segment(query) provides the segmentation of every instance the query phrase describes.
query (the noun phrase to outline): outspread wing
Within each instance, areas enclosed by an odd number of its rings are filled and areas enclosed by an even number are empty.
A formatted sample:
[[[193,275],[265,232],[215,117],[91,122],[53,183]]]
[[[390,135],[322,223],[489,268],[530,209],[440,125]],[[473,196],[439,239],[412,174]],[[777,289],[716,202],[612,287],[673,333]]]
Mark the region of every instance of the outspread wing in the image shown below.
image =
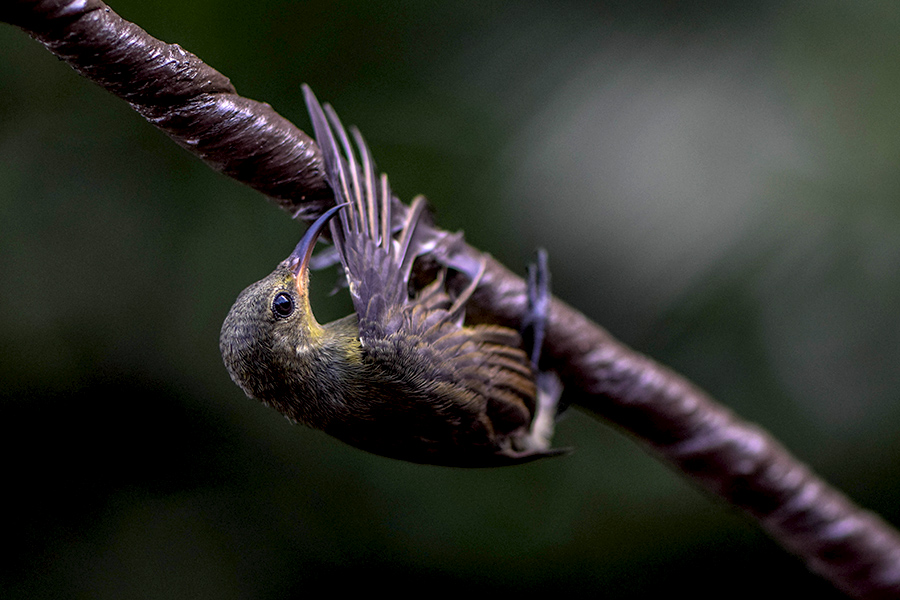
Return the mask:
[[[359,333],[362,344],[377,353],[383,348],[385,356],[404,356],[429,371],[422,374],[423,385],[450,385],[473,403],[472,412],[484,415],[488,420],[487,427],[502,435],[529,426],[534,410],[535,386],[531,366],[520,346],[519,334],[507,328],[491,326],[462,327],[464,307],[483,274],[484,260],[470,269],[471,286],[454,299],[449,296],[440,277],[411,300],[408,284],[413,262],[419,254],[429,251],[430,246],[417,243],[416,232],[425,208],[425,198],[417,197],[408,208],[393,197],[385,174],[377,178],[374,162],[365,141],[356,129],[351,130],[358,153],[337,116],[330,106],[321,107],[308,87],[304,90],[317,142],[322,152],[328,181],[334,191],[336,203],[350,203],[331,223],[332,236],[345,271],[352,300],[359,319]]]
[[[332,236],[344,269],[355,310],[359,318],[361,340],[384,338],[398,331],[403,326],[402,311],[409,301],[408,280],[418,250],[414,242],[416,229],[425,209],[424,197],[417,197],[408,208],[393,199],[386,175],[376,176],[374,161],[362,137],[356,129],[351,130],[360,153],[358,157],[342,124],[330,106],[321,107],[309,88],[304,87],[317,142],[323,154],[327,179],[334,191],[337,203],[350,203],[331,224]]]

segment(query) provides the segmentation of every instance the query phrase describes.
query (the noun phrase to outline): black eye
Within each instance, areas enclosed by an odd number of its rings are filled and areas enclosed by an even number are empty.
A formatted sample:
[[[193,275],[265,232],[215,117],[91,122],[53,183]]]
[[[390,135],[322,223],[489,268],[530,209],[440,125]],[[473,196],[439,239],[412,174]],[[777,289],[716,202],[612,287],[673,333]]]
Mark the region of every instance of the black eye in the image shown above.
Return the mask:
[[[277,294],[273,300],[272,309],[276,316],[281,318],[285,318],[289,316],[293,313],[295,308],[294,301],[288,293],[282,292]]]

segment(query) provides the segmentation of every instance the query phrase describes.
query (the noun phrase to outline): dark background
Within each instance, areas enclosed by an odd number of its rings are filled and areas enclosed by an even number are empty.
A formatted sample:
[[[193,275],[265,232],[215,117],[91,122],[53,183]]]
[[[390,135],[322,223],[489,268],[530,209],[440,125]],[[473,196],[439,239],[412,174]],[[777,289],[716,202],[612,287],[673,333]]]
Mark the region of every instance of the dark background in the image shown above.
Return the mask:
[[[229,76],[241,94],[267,102],[304,129],[309,128],[299,86],[305,82],[363,131],[401,198],[426,193],[442,224],[519,271],[539,244],[549,249],[555,292],[627,342],[685,374],[738,413],[762,425],[855,500],[900,524],[900,310],[900,67],[900,8],[894,0],[742,2],[280,2],[112,0],[113,9],[163,40],[180,44]],[[558,427],[558,443],[578,449],[572,456],[515,468],[469,471],[410,465],[360,453],[250,401],[229,381],[217,348],[219,326],[236,295],[290,253],[303,228],[261,197],[203,166],[111,96],[85,81],[18,30],[0,28],[0,386],[6,513],[0,587],[5,598],[290,598],[318,589],[434,592],[639,598],[678,591],[700,598],[804,594],[837,597],[743,516],[690,486],[621,433],[573,409]],[[323,323],[350,311],[346,297],[327,298],[334,274],[323,273],[313,279],[315,314]]]

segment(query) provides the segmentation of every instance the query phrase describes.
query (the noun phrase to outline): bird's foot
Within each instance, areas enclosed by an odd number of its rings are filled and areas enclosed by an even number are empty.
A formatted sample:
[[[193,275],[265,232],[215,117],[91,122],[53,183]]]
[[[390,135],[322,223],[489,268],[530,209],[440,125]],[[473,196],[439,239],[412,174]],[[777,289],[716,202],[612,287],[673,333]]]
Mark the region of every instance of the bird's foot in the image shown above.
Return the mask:
[[[549,319],[552,296],[550,290],[550,278],[547,252],[543,249],[538,249],[535,262],[527,267],[527,295],[528,309],[522,320],[521,335],[536,376],[537,396],[535,413],[528,436],[521,441],[529,450],[548,451],[550,447],[563,389],[561,381],[553,371],[540,371],[540,357]]]
[[[536,372],[540,372],[538,366],[550,311],[551,298],[550,287],[550,279],[547,252],[542,248],[537,250],[535,262],[527,266],[527,311],[523,318],[520,332],[522,336],[525,349]]]

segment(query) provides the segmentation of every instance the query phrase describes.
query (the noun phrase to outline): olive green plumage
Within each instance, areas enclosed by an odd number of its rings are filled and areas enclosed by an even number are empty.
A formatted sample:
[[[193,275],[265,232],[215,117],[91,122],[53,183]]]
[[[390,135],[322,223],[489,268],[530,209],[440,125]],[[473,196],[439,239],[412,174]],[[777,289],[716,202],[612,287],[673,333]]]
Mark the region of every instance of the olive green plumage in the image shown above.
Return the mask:
[[[274,408],[292,420],[326,432],[350,444],[373,453],[414,462],[473,467],[515,464],[554,454],[545,438],[530,431],[536,408],[535,375],[517,332],[497,325],[463,326],[463,309],[481,274],[476,274],[469,288],[453,299],[447,292],[442,275],[412,298],[407,288],[414,258],[423,251],[416,243],[416,229],[425,205],[420,196],[407,209],[393,199],[385,176],[376,181],[373,161],[362,138],[354,131],[362,163],[358,163],[345,131],[332,110],[327,117],[307,87],[307,101],[329,181],[339,204],[314,223],[293,252],[272,274],[242,291],[224,322],[219,345],[231,377],[250,396]],[[308,301],[308,264],[317,236],[329,223],[356,313],[325,325],[317,324]]]

